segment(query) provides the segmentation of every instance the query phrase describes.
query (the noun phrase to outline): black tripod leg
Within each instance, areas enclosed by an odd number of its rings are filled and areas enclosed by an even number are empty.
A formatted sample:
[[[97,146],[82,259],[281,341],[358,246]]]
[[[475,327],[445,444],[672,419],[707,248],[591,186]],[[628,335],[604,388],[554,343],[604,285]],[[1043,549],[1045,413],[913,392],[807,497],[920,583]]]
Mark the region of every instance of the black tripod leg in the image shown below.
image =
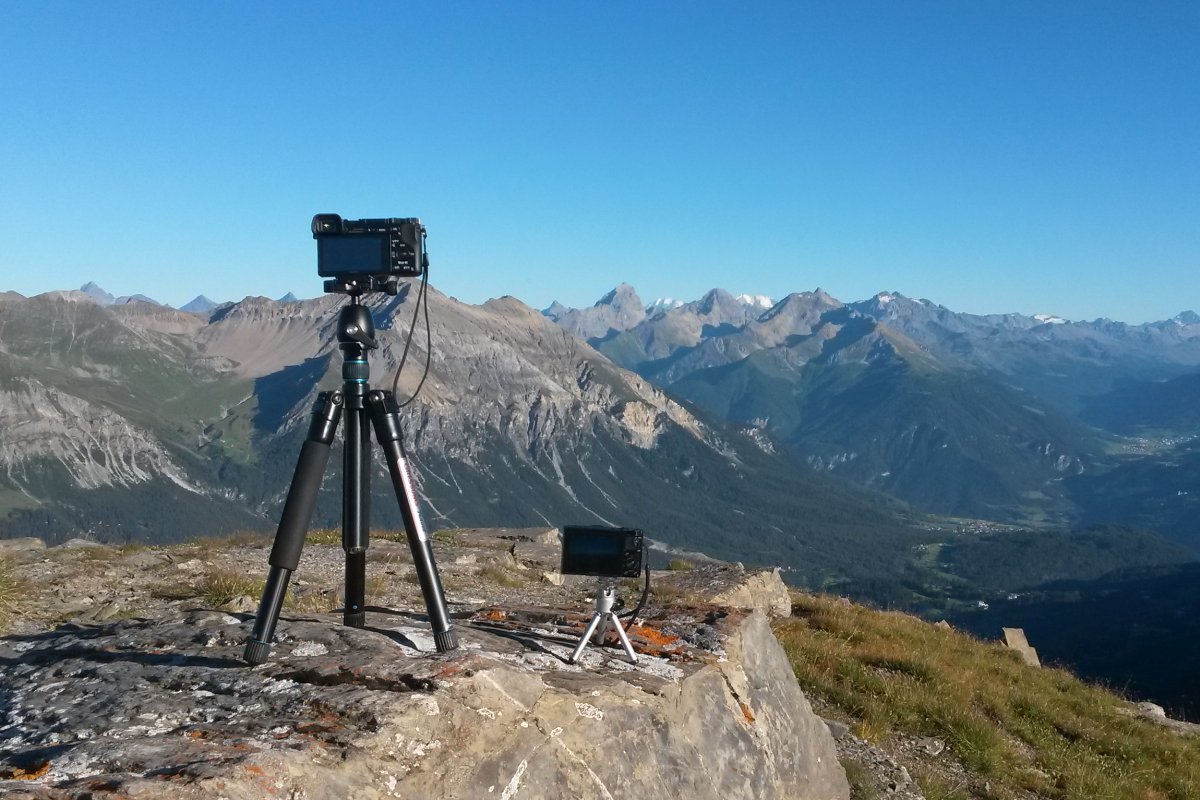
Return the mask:
[[[299,457],[269,558],[270,569],[250,640],[245,647],[244,660],[251,664],[260,664],[266,661],[291,573],[297,568],[318,492],[327,463],[331,445],[342,413],[343,395],[339,392],[324,392],[319,395],[313,411],[313,418]]]
[[[343,623],[348,626],[362,628],[365,624],[366,554],[369,538],[370,472],[370,429],[361,394],[354,395],[347,393],[344,425],[343,516],[343,548],[345,552],[345,597]],[[360,392],[361,387],[353,387]]]
[[[457,638],[451,624],[442,586],[434,558],[431,542],[424,527],[403,446],[398,407],[391,393],[377,390],[368,393],[367,402],[378,441],[383,449],[405,526],[406,534],[434,635],[435,645],[439,652],[446,652],[458,648]]]

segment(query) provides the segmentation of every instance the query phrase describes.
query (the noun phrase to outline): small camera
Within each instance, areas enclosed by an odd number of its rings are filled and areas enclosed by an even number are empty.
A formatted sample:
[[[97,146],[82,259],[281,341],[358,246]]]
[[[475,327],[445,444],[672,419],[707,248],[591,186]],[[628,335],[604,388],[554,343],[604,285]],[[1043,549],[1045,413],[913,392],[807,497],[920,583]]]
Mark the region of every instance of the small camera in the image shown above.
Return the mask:
[[[319,275],[348,283],[381,284],[402,277],[420,277],[429,264],[425,248],[426,230],[418,218],[393,218],[346,220],[336,214],[317,214],[312,219],[312,235],[317,242]]]
[[[642,530],[615,527],[593,526],[567,526],[562,529],[562,548],[561,573],[565,574],[607,577],[639,577],[645,560],[645,540]]]

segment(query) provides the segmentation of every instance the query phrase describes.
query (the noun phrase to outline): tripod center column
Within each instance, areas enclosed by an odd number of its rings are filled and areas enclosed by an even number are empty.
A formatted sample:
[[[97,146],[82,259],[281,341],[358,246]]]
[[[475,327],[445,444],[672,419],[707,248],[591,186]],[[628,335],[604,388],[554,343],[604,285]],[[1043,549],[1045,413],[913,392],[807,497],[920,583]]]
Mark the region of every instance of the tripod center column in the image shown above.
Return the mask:
[[[367,358],[369,351],[377,347],[373,323],[368,309],[352,296],[350,304],[343,309],[339,318],[338,341],[344,357],[343,370],[345,404],[344,421],[343,521],[342,541],[346,557],[344,622],[357,627],[365,624],[365,573],[366,553],[369,543],[370,487],[370,426],[367,421],[365,400],[369,389],[369,366]]]

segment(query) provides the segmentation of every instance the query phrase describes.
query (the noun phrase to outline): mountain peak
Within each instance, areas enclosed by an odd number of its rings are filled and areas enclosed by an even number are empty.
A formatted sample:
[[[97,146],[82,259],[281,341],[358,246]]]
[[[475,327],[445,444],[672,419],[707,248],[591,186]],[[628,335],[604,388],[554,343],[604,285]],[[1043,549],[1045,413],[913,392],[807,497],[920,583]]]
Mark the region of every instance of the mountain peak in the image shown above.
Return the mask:
[[[605,295],[589,309],[573,309],[556,302],[541,313],[576,335],[586,339],[606,336],[615,331],[619,332],[630,329],[646,318],[647,310],[633,287],[627,283],[621,283]]]
[[[1200,314],[1198,314],[1194,311],[1188,310],[1180,313],[1173,319],[1177,322],[1189,325],[1200,324]]]
[[[80,291],[87,295],[99,304],[107,306],[114,303],[115,297],[103,289],[94,282],[89,282],[80,287]]]
[[[908,301],[911,299],[900,293],[893,291],[883,291],[878,293],[872,298],[877,306],[881,308],[897,301]]]
[[[180,311],[195,313],[206,313],[220,305],[203,294],[202,293],[188,303],[180,307]]]
[[[714,288],[705,293],[697,303],[697,309],[703,313],[711,313],[714,308],[728,304],[738,303],[729,292],[719,288]]]
[[[118,297],[113,301],[112,305],[125,305],[135,301],[160,306],[163,304],[143,294],[133,294],[135,295],[122,296]]]
[[[623,282],[605,295],[596,303],[594,307],[608,306],[613,306],[624,307],[635,302],[638,307],[643,307],[643,304],[632,285]]]
[[[556,321],[569,312],[571,309],[555,299],[547,308],[543,309],[541,313],[545,316]]]

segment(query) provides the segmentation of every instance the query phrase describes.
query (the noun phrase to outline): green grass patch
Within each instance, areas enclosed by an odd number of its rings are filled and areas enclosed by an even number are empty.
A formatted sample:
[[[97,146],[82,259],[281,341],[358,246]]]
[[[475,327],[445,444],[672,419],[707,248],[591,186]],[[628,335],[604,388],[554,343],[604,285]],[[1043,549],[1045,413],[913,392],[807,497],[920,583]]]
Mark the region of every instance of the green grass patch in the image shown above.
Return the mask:
[[[692,562],[684,559],[670,559],[666,565],[666,569],[672,571],[686,571],[695,569],[696,565]]]
[[[434,542],[442,545],[451,547],[460,545],[462,539],[460,531],[453,529],[440,529],[433,532],[431,536]]]
[[[947,743],[950,753],[972,773],[979,786],[961,787],[931,772],[915,772],[928,798],[1020,797],[1029,792],[1054,800],[1178,800],[1200,797],[1200,737],[1185,738],[1125,714],[1126,702],[1105,690],[1086,684],[1063,670],[1029,668],[1011,651],[952,630],[941,629],[909,615],[874,611],[829,598],[795,594],[792,617],[775,627],[803,689],[844,717],[861,737],[880,743],[896,734],[937,737]]]

